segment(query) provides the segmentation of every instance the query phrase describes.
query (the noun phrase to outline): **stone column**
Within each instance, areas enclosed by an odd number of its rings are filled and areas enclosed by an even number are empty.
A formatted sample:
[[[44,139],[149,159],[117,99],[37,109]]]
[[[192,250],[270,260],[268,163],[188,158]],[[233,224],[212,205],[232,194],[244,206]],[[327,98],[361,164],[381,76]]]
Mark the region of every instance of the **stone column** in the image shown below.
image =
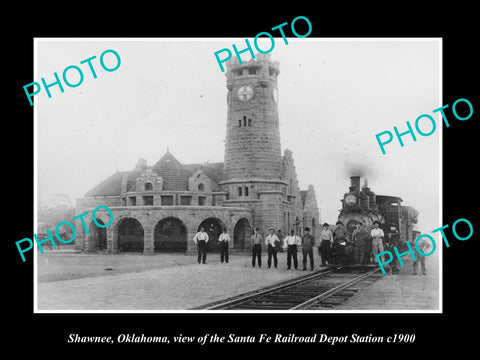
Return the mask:
[[[154,250],[154,232],[152,226],[149,226],[144,228],[144,247],[143,254],[146,255],[154,255],[155,251]]]
[[[189,254],[193,254],[197,253],[197,249],[196,245],[193,241],[193,238],[197,231],[189,228],[187,228],[187,248],[186,253]]]
[[[116,249],[118,247],[118,233],[116,234],[117,240],[117,241],[114,241],[114,231],[112,227],[108,227],[106,228],[107,236],[107,248],[106,253],[108,254],[112,254],[117,252]]]

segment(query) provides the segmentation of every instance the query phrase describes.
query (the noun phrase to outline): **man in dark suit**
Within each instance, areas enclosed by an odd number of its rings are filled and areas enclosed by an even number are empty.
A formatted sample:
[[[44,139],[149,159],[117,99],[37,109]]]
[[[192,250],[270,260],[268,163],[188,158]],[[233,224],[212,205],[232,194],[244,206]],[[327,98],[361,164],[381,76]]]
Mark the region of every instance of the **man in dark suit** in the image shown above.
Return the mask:
[[[302,244],[303,266],[303,271],[306,271],[307,259],[307,255],[310,259],[310,266],[312,272],[314,268],[313,250],[314,244],[315,246],[315,241],[314,237],[310,234],[310,230],[307,226],[305,229],[305,233],[302,237]]]

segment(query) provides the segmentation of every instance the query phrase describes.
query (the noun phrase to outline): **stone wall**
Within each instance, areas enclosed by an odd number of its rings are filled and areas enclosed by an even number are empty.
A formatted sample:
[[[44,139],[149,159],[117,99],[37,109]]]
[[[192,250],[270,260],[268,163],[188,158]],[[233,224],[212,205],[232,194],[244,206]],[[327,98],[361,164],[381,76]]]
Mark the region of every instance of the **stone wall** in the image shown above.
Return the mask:
[[[107,238],[107,253],[114,253],[118,252],[118,232],[120,225],[124,219],[129,218],[136,219],[142,226],[144,233],[144,241],[143,254],[154,254],[154,230],[156,225],[163,219],[172,217],[180,220],[185,226],[187,230],[187,252],[192,252],[196,251],[196,247],[193,241],[193,237],[198,230],[199,225],[206,219],[212,218],[216,219],[221,226],[225,226],[233,241],[233,233],[235,225],[242,219],[246,219],[250,225],[252,222],[252,209],[235,207],[187,206],[158,207],[152,206],[116,207],[109,207],[115,217],[111,225],[106,228]],[[90,234],[86,234],[80,221],[76,221],[76,227],[77,233],[76,248],[80,250],[87,251],[93,248],[89,242],[94,240]],[[110,220],[107,212],[99,211],[96,216],[106,224]],[[91,227],[93,220],[90,217],[86,218],[87,226]],[[92,209],[86,209],[91,213]]]

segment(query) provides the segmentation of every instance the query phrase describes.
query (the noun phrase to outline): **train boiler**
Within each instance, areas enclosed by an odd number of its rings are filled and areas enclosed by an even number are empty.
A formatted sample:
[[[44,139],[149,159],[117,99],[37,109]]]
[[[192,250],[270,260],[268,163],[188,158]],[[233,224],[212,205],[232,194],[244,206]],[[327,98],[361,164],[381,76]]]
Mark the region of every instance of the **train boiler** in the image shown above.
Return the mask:
[[[401,206],[403,201],[400,197],[387,195],[377,195],[368,187],[367,180],[364,178],[364,185],[360,187],[360,176],[352,176],[349,192],[345,193],[342,200],[342,208],[337,219],[344,224],[350,236],[359,222],[363,223],[369,232],[374,221],[378,221],[381,225],[380,226],[384,231],[386,237],[393,240],[399,245],[403,244],[407,241],[413,241],[419,233],[416,229],[416,225],[418,220],[418,211],[412,207],[406,206]]]

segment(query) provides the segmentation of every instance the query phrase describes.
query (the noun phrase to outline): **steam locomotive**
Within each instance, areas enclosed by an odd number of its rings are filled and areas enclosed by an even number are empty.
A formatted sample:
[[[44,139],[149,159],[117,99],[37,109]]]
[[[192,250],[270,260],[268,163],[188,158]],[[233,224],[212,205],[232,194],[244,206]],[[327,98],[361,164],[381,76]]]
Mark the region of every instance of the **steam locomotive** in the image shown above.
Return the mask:
[[[364,179],[364,185],[360,189],[360,176],[352,176],[348,194],[345,193],[342,200],[342,209],[337,219],[342,222],[350,235],[356,229],[356,225],[360,222],[365,225],[369,232],[374,221],[378,221],[384,232],[386,238],[394,240],[399,248],[403,248],[406,241],[412,242],[421,234],[416,228],[419,212],[412,207],[402,205],[403,200],[399,197],[395,196],[377,195],[368,187],[367,179]]]

